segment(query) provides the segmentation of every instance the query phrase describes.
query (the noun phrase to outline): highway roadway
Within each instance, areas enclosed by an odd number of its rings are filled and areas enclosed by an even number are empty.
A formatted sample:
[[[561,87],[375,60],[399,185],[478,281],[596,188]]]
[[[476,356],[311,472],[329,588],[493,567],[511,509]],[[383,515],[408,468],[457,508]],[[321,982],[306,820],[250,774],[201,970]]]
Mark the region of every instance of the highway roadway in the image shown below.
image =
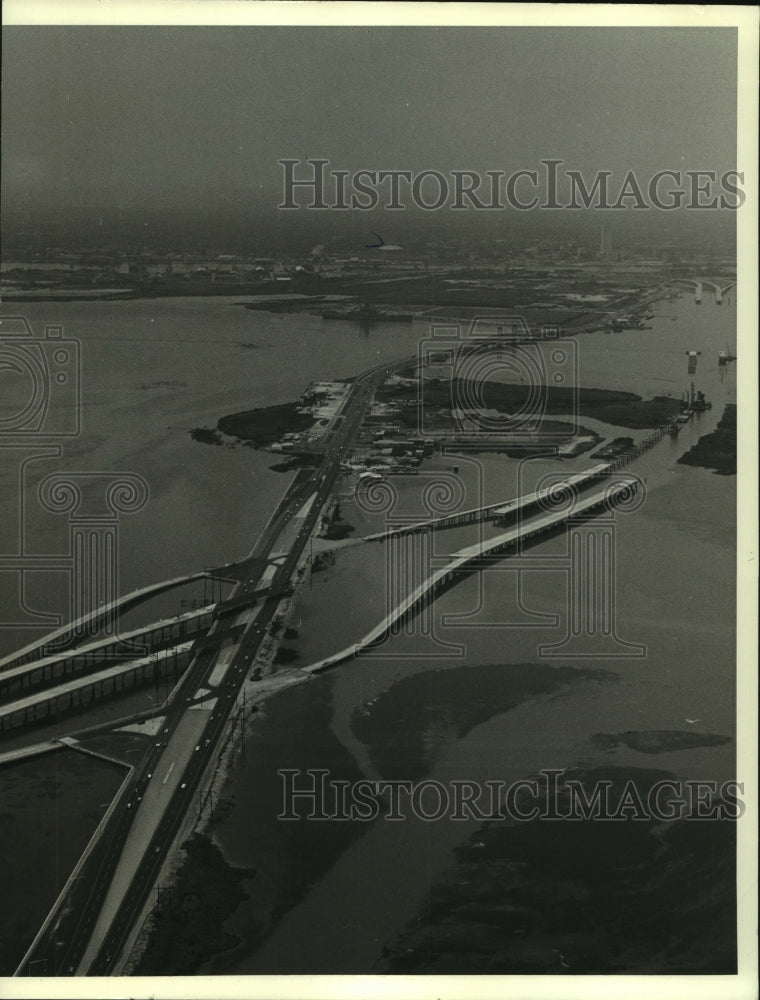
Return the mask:
[[[261,578],[269,562],[275,543],[308,498],[314,496],[302,524],[272,578],[268,595],[243,629],[215,707],[181,775],[177,774],[174,790],[117,911],[99,946],[90,940],[119,860],[127,847],[138,804],[151,776],[161,765],[167,741],[160,738],[135,771],[104,832],[73,885],[65,904],[15,974],[64,975],[84,974],[104,976],[112,974],[135,923],[144,908],[164,862],[189,810],[197,807],[197,793],[204,781],[203,777],[228,726],[229,719],[252,664],[270,629],[283,594],[290,590],[295,570],[339,473],[341,461],[351,445],[378,384],[394,370],[415,359],[406,357],[373,367],[356,378],[341,409],[325,437],[322,461],[317,468],[299,470],[240,569],[241,580],[226,603],[239,607],[255,594],[260,600]],[[207,684],[223,640],[230,635],[223,615],[216,621],[187,670],[166,713],[165,728],[169,737],[175,731],[186,711]],[[98,951],[90,962],[94,945]]]

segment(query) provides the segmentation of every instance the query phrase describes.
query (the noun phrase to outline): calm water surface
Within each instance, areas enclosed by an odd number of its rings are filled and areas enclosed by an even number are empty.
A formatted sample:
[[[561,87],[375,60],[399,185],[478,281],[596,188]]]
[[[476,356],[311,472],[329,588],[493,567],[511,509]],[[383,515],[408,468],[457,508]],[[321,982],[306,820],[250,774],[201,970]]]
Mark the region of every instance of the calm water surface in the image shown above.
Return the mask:
[[[734,535],[735,479],[676,464],[676,458],[719,421],[725,403],[735,401],[735,366],[720,379],[716,352],[736,342],[733,299],[717,309],[707,294],[701,307],[685,296],[653,307],[652,330],[578,337],[579,383],[586,386],[679,397],[688,384],[685,351],[702,350],[695,381],[714,405],[675,440],[665,439],[632,468],[647,481],[646,503],[635,515],[618,517],[618,634],[647,648],[645,658],[617,661],[547,661],[553,666],[581,666],[599,674],[492,716],[464,733],[432,734],[431,774],[437,778],[515,779],[545,768],[608,762],[641,766],[642,755],[623,747],[610,754],[594,749],[589,737],[598,732],[689,728],[730,735],[734,732]],[[295,399],[313,379],[348,377],[381,360],[413,352],[426,325],[382,325],[366,335],[349,324],[244,310],[235,298],[25,304],[25,314],[37,331],[54,322],[82,343],[83,430],[59,459],[39,461],[26,486],[54,468],[136,472],[151,488],[146,509],[120,522],[120,577],[122,590],[241,556],[249,551],[290,477],[270,471],[274,457],[246,448],[208,447],[191,441],[190,428],[214,425],[221,414]],[[284,916],[261,948],[241,950],[225,972],[369,972],[384,943],[412,916],[440,872],[451,862],[451,849],[472,832],[472,824],[380,823],[339,852],[337,860]],[[506,572],[485,575],[480,609],[477,580],[468,580],[435,602],[435,615],[474,612],[466,621],[449,623],[445,637],[464,644],[476,691],[478,665],[536,663],[539,644],[558,640],[557,629],[504,628]],[[388,659],[345,664],[317,682],[329,688],[330,730],[366,774],[375,774],[369,748],[355,734],[355,711],[383,711],[381,696],[405,678],[426,676],[430,669],[425,640],[399,636],[388,645]],[[277,833],[277,818],[256,808],[262,797],[249,771],[237,771],[224,791],[236,804],[215,833],[230,862],[255,868],[267,864],[260,846]],[[734,776],[733,743],[723,747],[666,753],[646,761],[679,774],[720,780]],[[10,551],[19,534],[18,455],[0,450],[2,551]],[[526,575],[522,600],[534,613],[557,614],[567,599],[560,573]],[[38,554],[59,553],[66,547],[66,529],[61,518],[42,517],[31,507],[24,513],[28,542]],[[320,631],[329,637],[346,615],[338,601],[319,615]],[[515,468],[504,461],[487,497],[509,489]],[[34,635],[6,629],[0,633],[0,654]],[[17,608],[15,585],[6,578],[0,585],[0,607]],[[243,906],[230,925],[246,940],[246,910]],[[276,760],[256,777],[277,784]],[[247,753],[254,754],[262,729],[249,735]],[[463,660],[436,661],[439,669],[462,668]],[[418,729],[425,734],[428,716],[421,711]],[[548,541],[531,552],[554,551]],[[563,468],[584,467],[585,458]]]

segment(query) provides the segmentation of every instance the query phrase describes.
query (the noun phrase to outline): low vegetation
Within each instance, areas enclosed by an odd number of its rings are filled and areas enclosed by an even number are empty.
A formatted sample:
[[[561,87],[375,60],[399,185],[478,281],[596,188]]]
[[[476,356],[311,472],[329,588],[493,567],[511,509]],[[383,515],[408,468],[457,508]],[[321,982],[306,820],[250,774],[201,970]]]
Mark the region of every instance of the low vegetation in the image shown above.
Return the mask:
[[[645,400],[635,394],[612,390],[542,386],[484,381],[478,384],[459,378],[445,379],[425,381],[422,392],[421,407],[424,422],[427,418],[434,424],[440,418],[446,421],[452,408],[483,407],[507,414],[520,414],[520,419],[533,413],[540,418],[555,415],[589,417],[610,424],[634,429],[653,428],[666,423],[678,413],[681,405],[679,400],[666,396]],[[418,385],[389,385],[379,391],[378,398],[392,407],[398,407],[398,418],[405,427],[417,426],[419,418],[416,402],[419,392]]]
[[[194,441],[207,444],[218,445],[222,445],[223,441],[222,437],[218,430],[212,428],[196,427],[189,432]]]
[[[134,975],[191,975],[212,956],[237,944],[238,940],[223,929],[224,922],[246,897],[241,883],[255,874],[253,870],[234,869],[227,864],[217,847],[206,837],[195,833],[184,845],[186,859],[174,884],[161,893],[161,904],[154,909],[150,938]]]
[[[727,404],[718,426],[712,433],[702,436],[697,443],[679,459],[679,463],[713,469],[718,475],[735,475],[737,468],[737,455],[736,404]]]
[[[313,424],[313,417],[308,413],[300,412],[298,403],[286,403],[277,405],[249,410],[227,415],[220,418],[217,425],[218,431],[245,441],[250,441],[257,448],[268,446],[282,438],[285,433],[301,433],[309,429]]]

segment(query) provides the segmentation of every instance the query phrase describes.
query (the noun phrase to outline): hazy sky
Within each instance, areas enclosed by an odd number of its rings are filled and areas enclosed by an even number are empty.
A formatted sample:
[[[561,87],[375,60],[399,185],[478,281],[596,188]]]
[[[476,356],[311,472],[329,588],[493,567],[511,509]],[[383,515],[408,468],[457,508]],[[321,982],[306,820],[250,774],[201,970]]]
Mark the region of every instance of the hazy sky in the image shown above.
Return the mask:
[[[10,27],[3,32],[3,208],[11,215],[122,210],[129,215],[255,215],[275,209],[282,187],[281,157],[324,157],[337,169],[532,169],[541,158],[556,157],[592,176],[597,169],[635,170],[645,177],[662,168],[727,170],[735,167],[736,32],[732,29],[562,28],[255,28]]]

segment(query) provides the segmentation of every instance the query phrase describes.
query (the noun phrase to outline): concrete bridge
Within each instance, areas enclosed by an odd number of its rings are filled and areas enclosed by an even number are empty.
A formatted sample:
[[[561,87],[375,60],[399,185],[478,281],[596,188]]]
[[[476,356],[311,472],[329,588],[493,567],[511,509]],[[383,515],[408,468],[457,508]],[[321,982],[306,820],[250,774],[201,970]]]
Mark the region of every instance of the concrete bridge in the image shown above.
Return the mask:
[[[505,523],[529,512],[563,491],[575,491],[588,486],[608,476],[638,457],[675,429],[672,421],[667,424],[655,428],[637,444],[631,446],[611,461],[600,463],[586,470],[571,474],[558,482],[507,501],[502,500],[486,505],[423,521],[417,521],[407,525],[392,525],[382,531],[355,539],[356,543],[382,540],[395,536],[430,530],[436,530],[484,521],[493,521]]]
[[[455,552],[448,564],[432,573],[427,579],[413,589],[380,623],[357,642],[325,658],[303,668],[307,673],[318,673],[357,655],[363,650],[386,639],[400,622],[418,613],[440,593],[465,577],[487,566],[491,557],[509,554],[516,551],[528,541],[556,530],[569,519],[591,515],[600,508],[614,509],[615,501],[629,497],[636,488],[634,483],[624,482],[607,482],[605,487],[584,498],[580,498],[567,510],[547,513],[531,521],[515,526],[487,541],[482,541]]]
[[[75,709],[82,710],[92,701],[145,683],[147,679],[167,676],[170,669],[175,678],[186,667],[190,660],[194,642],[183,642],[168,650],[164,650],[136,660],[118,664],[92,674],[74,679],[50,689],[37,692],[26,697],[0,706],[0,731],[53,717],[60,713]]]
[[[47,633],[41,638],[0,660],[0,672],[45,657],[51,653],[68,649],[82,642],[85,638],[95,635],[98,629],[112,623],[116,615],[126,611],[155,596],[198,580],[209,579],[236,582],[238,578],[233,574],[237,564],[230,563],[223,567],[208,569],[141,587],[81,616],[76,620]]]
[[[62,744],[57,740],[48,740],[40,743],[15,749],[4,753],[0,753],[0,767],[5,764],[12,763],[62,749]]]
[[[715,294],[715,305],[722,305],[723,295],[728,292],[731,288],[735,287],[736,282],[732,281],[726,284],[721,285],[716,282],[708,281],[702,281],[703,286],[713,287]]]
[[[134,659],[136,652],[147,654],[170,645],[175,645],[206,632],[214,619],[214,604],[125,632],[115,637],[107,637],[92,643],[13,667],[0,673],[0,698],[36,687],[49,686],[70,674],[82,673],[92,666],[100,665],[109,660],[119,660]]]
[[[270,599],[276,599],[292,593],[292,587],[274,591],[269,585],[252,591],[247,591],[234,598],[219,602],[215,605],[213,615],[214,621],[228,618],[236,612],[244,610],[250,607],[258,600],[263,598]]]
[[[680,278],[674,279],[673,284],[680,284],[694,289],[695,302],[700,305],[702,301],[704,287],[708,287],[713,289],[715,294],[715,305],[721,305],[723,295],[736,285],[736,281],[732,280],[724,284],[719,283],[708,279],[686,278]]]
[[[244,628],[243,620],[258,599],[277,599],[292,592],[292,587],[277,591],[264,587],[248,592],[238,598],[207,606],[83,646],[19,665],[0,673],[0,698],[30,692],[25,696],[0,705],[0,730],[47,718],[56,713],[86,706],[89,702],[145,683],[155,676],[166,676],[170,668],[175,678],[183,671],[193,655],[208,647],[216,647],[225,637],[235,642]],[[227,622],[226,630],[218,631],[204,644],[205,634],[213,624]],[[139,659],[135,657],[135,647],[149,647],[140,651]],[[120,661],[112,665],[104,665],[110,659]],[[93,672],[87,669],[94,666],[102,668]],[[68,674],[80,674],[66,680]]]
[[[490,504],[423,521],[416,521],[407,525],[394,525],[383,530],[363,537],[362,542],[382,540],[392,536],[459,526],[484,521],[491,521],[504,516],[508,509],[515,514],[524,512],[541,503],[559,490],[566,488],[574,489],[588,484],[609,473],[611,467],[611,463],[604,463],[583,471],[570,475],[560,482],[505,502],[503,499]]]

